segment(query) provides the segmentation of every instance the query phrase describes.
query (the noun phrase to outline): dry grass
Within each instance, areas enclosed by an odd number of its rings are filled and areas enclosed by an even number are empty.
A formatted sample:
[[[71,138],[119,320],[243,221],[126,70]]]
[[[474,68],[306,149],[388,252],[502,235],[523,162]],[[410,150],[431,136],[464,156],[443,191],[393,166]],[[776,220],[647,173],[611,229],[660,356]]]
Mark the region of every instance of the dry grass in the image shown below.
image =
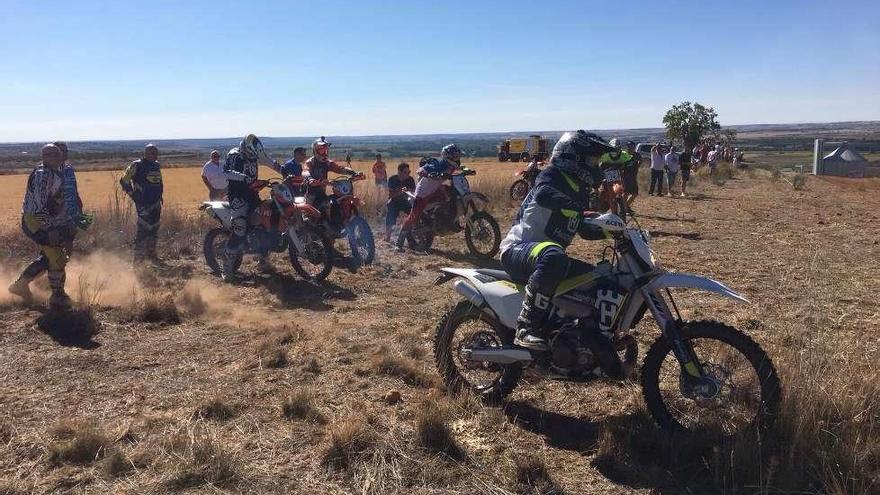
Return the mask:
[[[368,456],[370,452],[378,443],[378,439],[375,433],[371,431],[365,419],[359,416],[352,416],[332,425],[329,435],[329,441],[323,450],[322,461],[325,465],[333,469],[342,470],[351,468],[353,463]]]
[[[514,457],[514,481],[519,493],[526,495],[563,495],[564,492],[558,487],[551,477],[545,464],[542,459],[532,454],[523,454]]]
[[[105,434],[97,429],[94,425],[84,421],[72,421],[68,420],[59,423],[53,427],[50,433],[54,441],[47,447],[47,455],[49,463],[57,465],[63,463],[80,464],[88,464],[100,459],[105,453],[110,443]]]
[[[214,398],[198,406],[193,414],[193,419],[204,419],[220,421],[226,421],[236,416],[238,412],[238,408],[233,405],[229,404],[224,400],[220,398]]]
[[[418,411],[416,418],[416,436],[417,444],[431,452],[441,454],[453,460],[462,461],[467,458],[467,454],[455,439],[450,429],[448,422],[450,413],[448,407],[440,404],[433,400],[427,400]]]
[[[326,418],[314,403],[313,393],[303,389],[299,389],[294,392],[285,400],[281,403],[281,412],[283,417],[290,420],[296,419],[310,421],[321,424],[326,423]]]
[[[226,487],[232,485],[239,477],[242,470],[240,459],[234,454],[223,448],[217,438],[206,432],[197,432],[192,436],[179,439],[173,447],[180,458],[177,470],[165,484],[169,489],[177,491],[195,487],[206,486]]]
[[[438,379],[432,374],[427,373],[414,359],[407,357],[393,354],[387,352],[380,352],[373,360],[373,366],[376,371],[380,373],[399,378],[406,384],[429,388],[438,386]]]
[[[171,294],[157,295],[146,294],[141,301],[139,301],[135,316],[138,321],[145,323],[153,323],[165,325],[175,325],[181,323],[182,319],[173,298]]]

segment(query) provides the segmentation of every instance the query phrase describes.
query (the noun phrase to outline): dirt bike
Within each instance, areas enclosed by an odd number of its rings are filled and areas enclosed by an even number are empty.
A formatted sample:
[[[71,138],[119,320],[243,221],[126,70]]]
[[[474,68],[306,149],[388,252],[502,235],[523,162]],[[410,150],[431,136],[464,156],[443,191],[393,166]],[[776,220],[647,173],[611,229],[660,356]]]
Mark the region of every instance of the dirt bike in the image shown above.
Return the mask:
[[[466,245],[472,254],[483,257],[492,258],[497,254],[501,240],[500,229],[496,220],[484,209],[489,200],[484,194],[471,191],[467,176],[475,175],[476,171],[465,168],[460,172],[452,174],[445,174],[440,178],[452,180],[452,187],[447,189],[451,200],[446,202],[436,201],[428,205],[419,218],[418,223],[407,237],[408,244],[413,249],[420,251],[429,251],[435,237],[457,233],[462,230],[461,224],[463,220]],[[415,199],[414,194],[406,191],[412,203]]]
[[[321,216],[319,212],[305,201],[304,192],[305,188],[302,177],[291,176],[284,180],[273,179],[257,182],[253,189],[258,191],[266,187],[270,187],[270,198],[262,202],[250,215],[243,254],[258,254],[262,243],[269,243],[269,252],[288,252],[289,259],[295,271],[305,280],[324,280],[332,269],[332,245],[325,237],[317,224]],[[227,201],[207,201],[199,208],[222,225],[206,232],[203,244],[203,251],[206,262],[214,273],[220,273],[226,254],[226,244],[230,238],[232,212]],[[239,255],[233,265],[236,271],[243,260]]]
[[[514,175],[517,178],[510,187],[509,192],[511,199],[515,201],[520,202],[526,197],[528,193],[534,185],[535,180],[541,169],[528,170],[529,168],[517,171]]]
[[[772,361],[755,341],[734,327],[715,321],[683,321],[670,288],[687,288],[712,292],[739,302],[748,302],[744,297],[711,278],[664,270],[650,248],[650,235],[639,228],[630,228],[613,213],[585,215],[584,222],[599,228],[614,241],[609,260],[604,258],[589,272],[572,274],[561,282],[550,304],[551,310],[544,329],[549,338],[549,351],[533,351],[513,344],[526,280],[514,280],[504,271],[481,269],[443,268],[437,286],[455,278],[454,290],[465,298],[442,317],[435,331],[434,356],[439,371],[450,390],[468,389],[485,398],[499,401],[514,390],[524,369],[531,366],[539,375],[574,382],[587,382],[607,375],[606,370],[634,369],[639,350],[632,331],[648,311],[661,332],[648,350],[641,367],[641,388],[649,412],[665,431],[700,431],[726,437],[752,429],[762,431],[773,423],[780,405],[781,385]]]
[[[308,182],[308,187],[323,188],[330,185],[333,194],[328,197],[330,210],[338,208],[341,222],[340,229],[330,225],[329,221],[322,222],[321,227],[324,234],[332,245],[336,239],[347,238],[355,267],[364,264],[371,264],[375,258],[375,244],[374,235],[368,223],[359,213],[359,208],[364,202],[354,193],[354,182],[366,179],[365,175],[360,173],[354,176],[340,176],[333,179],[313,179]]]
[[[607,211],[617,216],[626,222],[629,211],[625,198],[625,192],[622,179],[623,167],[619,165],[612,165],[603,168],[602,171],[604,179],[595,194],[595,198],[596,202],[591,204],[599,204],[598,209],[602,211]]]

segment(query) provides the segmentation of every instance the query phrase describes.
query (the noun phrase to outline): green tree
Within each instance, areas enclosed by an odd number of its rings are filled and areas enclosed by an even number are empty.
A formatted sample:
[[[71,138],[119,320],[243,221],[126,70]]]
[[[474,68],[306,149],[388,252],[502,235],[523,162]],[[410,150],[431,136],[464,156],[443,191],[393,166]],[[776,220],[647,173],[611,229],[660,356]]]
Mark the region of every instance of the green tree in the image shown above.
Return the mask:
[[[662,120],[667,130],[667,137],[671,140],[682,140],[686,148],[691,148],[700,141],[703,136],[709,134],[717,137],[721,127],[717,120],[717,114],[713,108],[704,106],[699,103],[692,103],[687,100],[669,109]]]

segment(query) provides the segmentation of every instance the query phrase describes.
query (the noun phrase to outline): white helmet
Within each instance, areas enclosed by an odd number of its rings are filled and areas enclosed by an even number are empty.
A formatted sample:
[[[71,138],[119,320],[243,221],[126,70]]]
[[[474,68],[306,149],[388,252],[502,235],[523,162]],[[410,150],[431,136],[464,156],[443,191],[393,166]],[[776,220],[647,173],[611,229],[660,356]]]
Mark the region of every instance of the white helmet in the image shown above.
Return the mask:
[[[255,161],[259,159],[260,155],[266,155],[260,139],[253,134],[247,134],[240,143],[239,149],[243,156],[249,161]]]
[[[620,148],[619,139],[615,137],[616,138],[613,138],[607,143],[611,146],[615,148]]]

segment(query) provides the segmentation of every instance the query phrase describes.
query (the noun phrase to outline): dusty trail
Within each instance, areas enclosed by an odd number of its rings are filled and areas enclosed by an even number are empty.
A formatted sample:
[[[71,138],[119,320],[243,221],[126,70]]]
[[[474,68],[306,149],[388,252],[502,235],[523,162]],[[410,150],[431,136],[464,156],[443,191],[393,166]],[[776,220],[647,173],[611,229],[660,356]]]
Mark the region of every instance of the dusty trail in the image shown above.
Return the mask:
[[[517,489],[511,478],[513,459],[526,453],[536,454],[565,493],[640,493],[685,490],[693,480],[675,479],[661,462],[626,450],[626,440],[614,437],[621,425],[639,429],[640,391],[632,384],[598,384],[587,388],[561,383],[523,383],[506,409],[464,405],[456,411],[451,430],[468,454],[467,463],[423,455],[413,444],[414,419],[430,387],[384,373],[375,368],[378,355],[414,362],[415,372],[429,381],[436,376],[430,352],[433,329],[443,309],[456,299],[451,287],[433,288],[438,267],[475,264],[458,236],[439,240],[435,254],[396,253],[379,240],[378,262],[354,275],[338,267],[324,284],[310,284],[297,279],[282,256],[275,255],[276,275],[255,275],[250,262],[243,268],[246,278],[237,286],[222,286],[195,255],[170,260],[167,265],[135,276],[124,258],[104,253],[75,262],[73,273],[108,275],[89,281],[88,295],[103,285],[95,314],[101,331],[91,339],[72,341],[53,338],[40,309],[23,307],[0,295],[0,470],[0,478],[39,493],[69,489],[100,494],[107,491],[160,492],[177,468],[157,453],[124,478],[109,477],[98,464],[54,466],[47,462],[47,447],[54,442],[48,427],[63,418],[85,418],[100,426],[129,458],[176,431],[206,429],[242,465],[240,479],[221,489],[252,492],[381,493],[382,487],[414,493],[470,493],[477,491],[509,494]],[[804,345],[811,332],[835,331],[842,339],[859,332],[858,351],[846,356],[869,365],[880,356],[880,317],[872,303],[880,281],[852,268],[880,258],[879,231],[865,229],[866,222],[877,222],[879,183],[869,182],[865,191],[811,179],[806,191],[795,192],[784,184],[744,176],[721,187],[708,186],[692,199],[644,197],[636,205],[643,225],[654,233],[654,248],[667,267],[710,275],[745,293],[756,304],[739,307],[699,293],[686,296],[685,315],[720,319],[752,330],[771,355],[781,356],[786,347]],[[326,469],[319,460],[332,424],[362,415],[399,457],[374,457],[349,475]],[[280,402],[295,390],[307,390],[328,421],[324,424],[285,420],[280,414]],[[183,315],[180,324],[146,323],[135,318],[139,300],[169,294]],[[194,417],[194,411],[214,398],[234,408],[233,418],[223,421]],[[586,260],[596,260],[601,246],[580,241],[570,251]],[[388,406],[381,397],[391,389],[402,392],[402,402]],[[283,367],[270,368],[272,354],[281,349],[287,356]],[[656,332],[645,326],[640,343],[648,344]],[[510,225],[512,209],[503,213],[502,231]],[[624,454],[607,448],[617,440]],[[126,431],[140,442],[128,444]]]

